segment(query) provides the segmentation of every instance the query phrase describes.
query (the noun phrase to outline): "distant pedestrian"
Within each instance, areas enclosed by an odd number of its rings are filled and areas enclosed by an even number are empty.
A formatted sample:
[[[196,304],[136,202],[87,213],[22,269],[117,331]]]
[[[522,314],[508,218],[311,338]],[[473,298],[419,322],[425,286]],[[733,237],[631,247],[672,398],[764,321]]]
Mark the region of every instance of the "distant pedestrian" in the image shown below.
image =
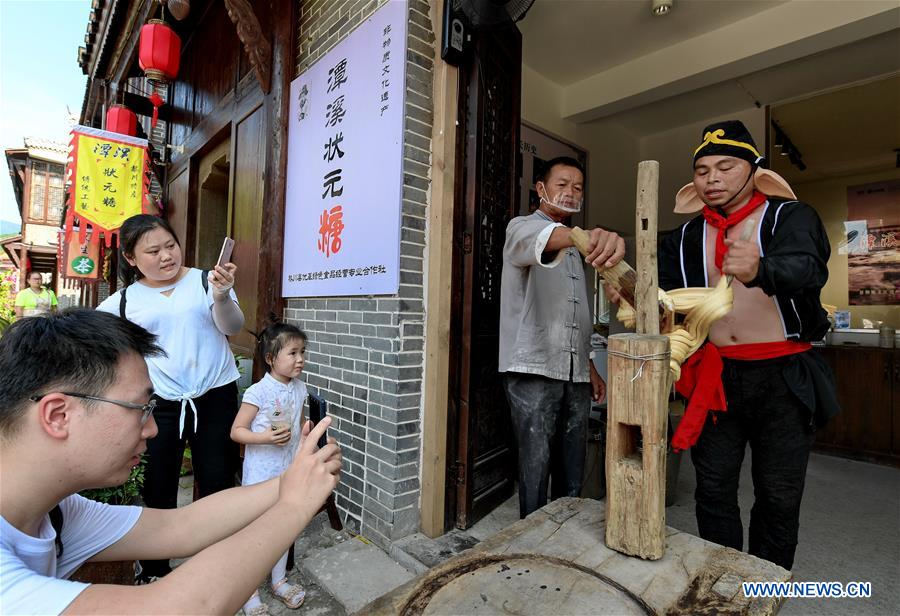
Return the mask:
[[[16,294],[14,310],[17,319],[25,317],[43,315],[57,310],[58,302],[57,298],[52,290],[43,286],[42,276],[40,272],[32,271],[27,275],[28,286]]]

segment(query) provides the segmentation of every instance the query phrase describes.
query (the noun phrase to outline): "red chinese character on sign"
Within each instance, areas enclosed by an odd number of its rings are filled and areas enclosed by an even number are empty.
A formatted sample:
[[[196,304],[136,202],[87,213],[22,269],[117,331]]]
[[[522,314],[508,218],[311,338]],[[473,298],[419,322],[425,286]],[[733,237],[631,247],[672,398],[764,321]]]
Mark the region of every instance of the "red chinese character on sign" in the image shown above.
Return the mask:
[[[320,237],[317,243],[318,250],[326,255],[326,257],[330,257],[332,253],[336,254],[340,251],[342,243],[340,236],[344,226],[342,219],[343,214],[341,205],[331,207],[331,210],[323,210],[320,219]]]

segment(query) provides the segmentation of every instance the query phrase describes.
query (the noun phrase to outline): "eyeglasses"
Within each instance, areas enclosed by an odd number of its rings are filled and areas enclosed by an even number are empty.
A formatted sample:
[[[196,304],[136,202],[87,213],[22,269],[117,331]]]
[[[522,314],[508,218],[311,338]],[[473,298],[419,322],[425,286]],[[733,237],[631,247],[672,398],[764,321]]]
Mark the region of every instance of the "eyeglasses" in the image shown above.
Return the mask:
[[[59,392],[65,395],[78,398],[114,404],[128,409],[139,410],[142,412],[141,419],[141,425],[144,425],[149,419],[153,413],[156,407],[156,399],[151,399],[148,404],[142,405],[95,396],[71,392]],[[30,396],[29,399],[34,402],[38,402],[48,394]]]

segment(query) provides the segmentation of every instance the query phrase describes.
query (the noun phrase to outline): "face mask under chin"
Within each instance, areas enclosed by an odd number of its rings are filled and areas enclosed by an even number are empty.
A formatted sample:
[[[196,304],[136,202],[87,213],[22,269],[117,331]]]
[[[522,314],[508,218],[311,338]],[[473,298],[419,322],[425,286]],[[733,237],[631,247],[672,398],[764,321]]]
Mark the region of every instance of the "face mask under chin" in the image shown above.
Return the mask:
[[[565,213],[570,214],[579,213],[582,207],[583,199],[573,197],[559,193],[554,198],[552,201],[543,196],[540,197],[541,202],[549,205]]]

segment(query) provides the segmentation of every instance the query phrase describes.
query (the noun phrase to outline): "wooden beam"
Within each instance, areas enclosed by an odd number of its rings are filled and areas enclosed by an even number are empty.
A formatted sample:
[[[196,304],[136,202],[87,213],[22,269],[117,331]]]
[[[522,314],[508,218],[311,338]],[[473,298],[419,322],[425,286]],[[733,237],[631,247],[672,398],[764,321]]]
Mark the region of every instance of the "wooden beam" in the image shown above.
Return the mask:
[[[251,4],[248,0],[224,0],[228,16],[235,25],[237,35],[242,43],[245,52],[255,73],[263,93],[269,94],[273,78],[272,60],[273,50],[262,29]],[[276,73],[275,79],[279,78]]]
[[[294,76],[293,48],[294,30],[297,23],[296,7],[299,3],[284,0],[272,3],[273,9],[271,20],[274,25],[271,53],[273,61],[270,76],[272,88],[264,97],[265,128],[269,137],[264,141],[268,151],[266,155],[266,166],[269,171],[265,177],[260,246],[261,251],[258,275],[258,296],[263,300],[258,303],[256,319],[258,324],[264,323],[270,310],[283,317],[285,302],[282,296],[282,281],[286,177],[288,149],[288,131],[290,96],[290,84]],[[256,80],[246,85],[249,91],[260,91],[262,86]],[[262,358],[255,357],[254,367],[258,374],[264,367]],[[233,146],[236,136],[233,132],[232,138]]]
[[[636,247],[637,257],[635,297],[636,332],[640,334],[659,334],[657,247],[657,200],[659,176],[659,162],[650,160],[639,162],[637,178],[636,221]]]
[[[27,245],[23,240],[20,245],[19,268],[19,289],[22,290],[28,286],[27,281],[27,276],[29,271],[28,262],[28,254]],[[23,232],[25,223],[23,218]]]
[[[450,346],[452,254],[457,118],[458,107],[457,98],[459,70],[440,59],[440,41],[438,37],[435,42],[433,94],[434,114],[432,137],[431,197],[427,230],[426,262],[427,266],[423,430],[422,444],[423,450],[421,484],[421,530],[432,538],[444,533],[445,494],[447,471],[447,429]],[[442,19],[443,2],[431,2],[429,14],[436,31]]]

